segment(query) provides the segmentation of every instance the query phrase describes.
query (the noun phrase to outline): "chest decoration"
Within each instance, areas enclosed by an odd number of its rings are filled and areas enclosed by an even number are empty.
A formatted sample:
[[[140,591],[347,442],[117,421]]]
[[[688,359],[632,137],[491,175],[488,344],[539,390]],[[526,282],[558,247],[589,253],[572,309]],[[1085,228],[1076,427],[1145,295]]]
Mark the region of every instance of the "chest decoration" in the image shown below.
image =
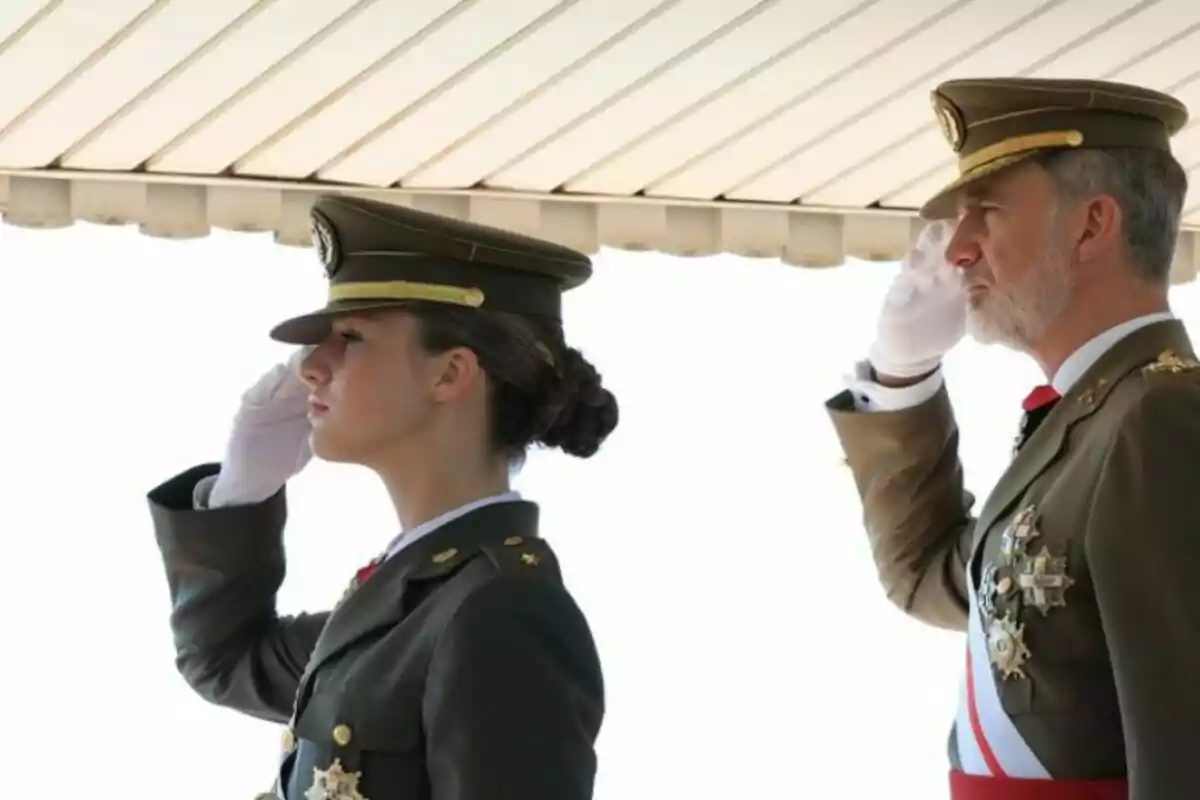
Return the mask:
[[[987,633],[987,644],[989,657],[993,665],[1001,674],[1004,679],[1025,678],[1024,665],[1031,654],[1024,640],[1024,625],[1018,623],[1014,613],[1010,611],[1001,617],[993,617],[989,622]]]
[[[1044,618],[1055,608],[1067,606],[1067,590],[1076,582],[1067,573],[1067,556],[1055,556],[1047,545],[1037,546],[1042,535],[1038,527],[1039,513],[1031,504],[1016,513],[1002,532],[999,549],[994,559],[984,565],[977,594],[978,605],[987,639],[987,649],[992,666],[1004,680],[1026,678],[1025,665],[1034,656],[1025,640],[1026,625],[1021,616],[1026,608],[1036,609]]]
[[[314,768],[314,777],[312,785],[305,793],[305,800],[367,800],[358,790],[358,783],[362,774],[358,772],[346,772],[343,768],[339,759],[335,759],[333,763],[326,769]]]

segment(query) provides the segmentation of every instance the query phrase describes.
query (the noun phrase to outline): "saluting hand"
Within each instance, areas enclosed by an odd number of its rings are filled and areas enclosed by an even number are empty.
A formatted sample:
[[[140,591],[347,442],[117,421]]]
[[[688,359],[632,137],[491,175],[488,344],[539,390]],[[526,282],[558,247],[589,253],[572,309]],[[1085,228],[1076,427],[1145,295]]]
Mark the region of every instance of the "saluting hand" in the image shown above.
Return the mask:
[[[311,460],[308,387],[299,376],[299,364],[310,349],[302,347],[285,363],[275,365],[243,394],[240,408],[236,414],[219,475],[209,495],[208,507],[250,504],[264,501],[276,493]]]
[[[966,334],[967,297],[962,273],[947,262],[945,254],[955,229],[955,223],[940,220],[927,226],[904,258],[900,271],[885,298],[878,322],[876,338],[868,356],[877,376],[904,379],[918,378],[935,370],[945,356]]]

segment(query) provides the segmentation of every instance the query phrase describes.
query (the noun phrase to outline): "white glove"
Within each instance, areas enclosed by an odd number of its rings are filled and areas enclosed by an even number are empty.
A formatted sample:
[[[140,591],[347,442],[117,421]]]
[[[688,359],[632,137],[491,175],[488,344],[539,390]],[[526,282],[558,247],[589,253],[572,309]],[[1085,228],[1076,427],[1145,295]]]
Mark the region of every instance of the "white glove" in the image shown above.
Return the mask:
[[[276,493],[311,460],[308,387],[299,376],[299,364],[310,349],[302,347],[285,363],[275,365],[243,394],[240,408],[235,417],[220,472],[212,486],[206,503],[209,508],[262,502]]]
[[[905,256],[899,273],[886,295],[878,322],[876,337],[869,354],[869,360],[876,373],[902,378],[917,377],[936,370],[945,355],[965,336],[968,301],[963,277],[959,270],[948,263],[944,255],[955,230],[954,222],[940,221],[931,224],[923,230],[914,246]]]

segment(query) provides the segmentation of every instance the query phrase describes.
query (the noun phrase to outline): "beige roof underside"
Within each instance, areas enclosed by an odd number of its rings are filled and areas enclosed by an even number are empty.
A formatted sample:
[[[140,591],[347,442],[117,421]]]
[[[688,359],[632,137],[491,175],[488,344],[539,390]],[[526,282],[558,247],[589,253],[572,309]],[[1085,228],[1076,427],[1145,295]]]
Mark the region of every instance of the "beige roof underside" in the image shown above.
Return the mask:
[[[946,78],[996,74],[1120,79],[1172,92],[1200,112],[1200,1],[1187,0],[346,0],[5,0],[0,3],[0,202],[9,224],[50,227],[82,220],[137,224],[152,237],[203,237],[212,227],[274,232],[283,244],[308,245],[307,207],[315,193],[332,185],[556,239],[593,253],[600,246],[694,254],[724,252],[771,257],[806,266],[837,265],[845,258],[897,259],[914,234],[913,209],[956,171],[929,109],[929,89]],[[1177,136],[1174,150],[1193,178],[1175,278],[1190,281],[1200,265],[1200,126],[1197,122]]]

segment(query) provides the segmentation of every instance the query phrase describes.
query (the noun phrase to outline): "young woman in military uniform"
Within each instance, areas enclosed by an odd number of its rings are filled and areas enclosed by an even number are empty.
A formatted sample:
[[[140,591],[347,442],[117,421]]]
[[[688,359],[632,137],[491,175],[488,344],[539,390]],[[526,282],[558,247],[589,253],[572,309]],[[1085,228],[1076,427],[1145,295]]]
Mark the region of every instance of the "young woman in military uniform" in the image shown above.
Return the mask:
[[[617,402],[579,351],[565,345],[560,320],[561,293],[586,281],[592,268],[586,256],[548,243],[372,201],[328,196],[317,201],[312,212],[314,239],[331,284],[327,307],[277,326],[273,338],[304,347],[290,364],[275,367],[245,394],[223,462],[191,469],[151,491],[149,500],[171,592],[178,668],[196,692],[216,703],[288,725],[276,793],[287,800],[372,800],[434,798],[441,800],[583,800],[592,796],[596,761],[594,749],[604,710],[601,668],[589,627],[562,581],[552,550],[537,534],[537,507],[509,490],[509,472],[532,443],[590,457],[617,424]],[[332,612],[285,617],[276,612],[276,596],[284,577],[285,484],[314,454],[327,460],[364,465],[378,474],[391,494],[402,532],[356,579]]]

